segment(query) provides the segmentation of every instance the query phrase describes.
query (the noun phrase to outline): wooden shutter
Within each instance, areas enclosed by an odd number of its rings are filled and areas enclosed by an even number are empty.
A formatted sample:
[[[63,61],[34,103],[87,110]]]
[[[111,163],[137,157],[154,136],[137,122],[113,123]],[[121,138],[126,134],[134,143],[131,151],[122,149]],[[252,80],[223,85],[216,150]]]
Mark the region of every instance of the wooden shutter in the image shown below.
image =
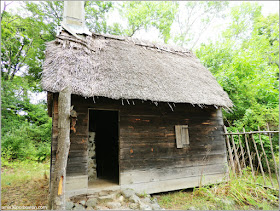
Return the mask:
[[[188,125],[175,125],[176,140],[177,148],[184,148],[188,146],[189,144],[189,140]]]
[[[188,125],[182,125],[181,128],[182,139],[181,137],[182,141],[182,143],[183,147],[187,147],[189,144],[189,138],[188,129]]]
[[[181,130],[181,126],[179,125],[175,125],[176,139],[177,148],[183,148],[182,139]]]

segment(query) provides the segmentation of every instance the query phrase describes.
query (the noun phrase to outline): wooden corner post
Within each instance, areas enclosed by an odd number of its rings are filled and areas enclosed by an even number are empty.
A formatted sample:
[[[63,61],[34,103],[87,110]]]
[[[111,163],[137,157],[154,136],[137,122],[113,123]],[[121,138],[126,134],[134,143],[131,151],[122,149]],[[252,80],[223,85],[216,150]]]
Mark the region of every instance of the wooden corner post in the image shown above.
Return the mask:
[[[56,154],[54,170],[50,186],[50,192],[48,206],[48,210],[65,210],[65,190],[66,168],[70,145],[70,117],[71,95],[71,86],[65,88],[59,93],[58,102],[58,142]]]

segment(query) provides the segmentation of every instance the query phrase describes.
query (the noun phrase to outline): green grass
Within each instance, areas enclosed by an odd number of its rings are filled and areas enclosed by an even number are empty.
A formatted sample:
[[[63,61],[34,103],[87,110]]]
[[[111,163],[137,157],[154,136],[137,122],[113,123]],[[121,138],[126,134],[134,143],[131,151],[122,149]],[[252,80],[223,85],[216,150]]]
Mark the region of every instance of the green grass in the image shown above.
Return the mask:
[[[33,161],[25,160],[27,161],[19,161],[9,162],[1,157],[1,164],[2,162],[1,171],[1,187],[4,188],[4,187],[24,182],[34,179],[40,178],[46,175],[47,177],[49,174],[50,162],[48,161],[41,163]]]
[[[279,194],[278,190],[261,185],[263,184],[263,180],[261,176],[252,177],[250,170],[245,170],[240,178],[231,174],[229,181],[218,184],[180,191],[170,192],[165,194],[155,195],[158,199],[159,204],[166,209],[177,209],[184,210],[188,209],[205,210],[268,210],[279,210]]]

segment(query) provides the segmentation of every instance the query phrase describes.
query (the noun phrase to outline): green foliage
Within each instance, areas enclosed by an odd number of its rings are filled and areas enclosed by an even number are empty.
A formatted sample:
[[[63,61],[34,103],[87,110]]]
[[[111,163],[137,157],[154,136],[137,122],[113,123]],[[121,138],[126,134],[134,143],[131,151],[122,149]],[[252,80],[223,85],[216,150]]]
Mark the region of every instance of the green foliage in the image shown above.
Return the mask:
[[[28,85],[27,79],[21,77],[15,76],[13,80],[6,81],[2,79],[1,87],[2,99],[1,114],[2,112],[1,125],[2,125],[1,132],[1,136],[2,156],[9,160],[18,159],[28,159],[40,161],[44,160],[50,156],[50,149],[51,133],[52,121],[48,116],[46,110],[46,104],[44,103],[34,104],[30,103],[30,98],[29,94],[32,89]]]
[[[245,3],[238,7],[234,7],[231,12],[232,20],[231,24],[225,31],[221,40],[207,45],[203,45],[197,50],[196,54],[215,76],[220,84],[229,95],[235,106],[232,113],[224,113],[225,121],[226,125],[232,127],[228,130],[236,131],[237,128],[240,132],[244,126],[248,130],[256,130],[259,125],[262,129],[266,129],[266,123],[269,123],[271,129],[277,129],[279,119],[278,115],[279,83],[279,25],[278,15],[271,15],[267,17],[263,17],[260,12],[261,7],[256,4]]]
[[[8,132],[2,135],[2,140],[1,144],[2,150],[2,156],[8,160],[12,160],[16,159],[23,160],[28,159],[38,161],[42,161],[50,157],[50,140],[44,140],[48,134],[49,135],[48,139],[50,139],[51,124],[47,124],[38,128],[38,127],[33,126],[26,123],[22,123],[19,128],[15,128]],[[47,131],[47,133],[42,134],[42,131],[39,130]],[[33,138],[36,140],[35,142]]]
[[[40,21],[46,23],[49,28],[49,30],[53,35],[55,37],[57,31],[63,19],[63,9],[64,1],[42,1],[37,3],[31,2],[25,2],[25,9],[31,13],[35,18],[40,20]],[[113,4],[109,1],[85,1],[85,19],[87,27],[92,31],[98,33],[107,33],[110,28],[107,24],[106,16],[108,12],[112,9]]]
[[[42,64],[44,57],[45,41],[53,39],[52,35],[46,32],[47,26],[38,21],[32,17],[27,17],[25,18],[19,15],[13,15],[6,11],[3,11],[1,15],[2,16],[1,27],[1,43],[2,41],[1,56],[2,60],[1,65],[1,75],[4,80],[12,80],[17,75],[26,75],[29,80],[30,80],[30,84],[38,88],[36,83],[40,79]]]
[[[46,28],[45,32],[47,31],[52,34],[52,39],[54,39],[56,35],[56,31],[58,27],[61,23],[63,18],[63,1],[43,1],[35,3],[31,1],[27,1],[22,3],[22,7],[24,8],[25,15],[29,17],[33,17],[38,22],[45,26]]]
[[[92,31],[98,33],[109,33],[115,29],[118,30],[118,28],[108,26],[106,16],[113,7],[113,6],[112,2],[108,1],[86,1],[85,4],[85,9],[86,17],[85,15],[86,23],[87,27]]]
[[[235,39],[236,40],[241,39],[245,40],[246,39],[250,39],[251,32],[252,32],[254,23],[257,18],[257,17],[261,16],[261,6],[257,3],[243,2],[240,6],[236,6],[231,8],[230,19],[231,17],[231,25],[224,31],[223,36],[231,39]]]
[[[173,40],[177,45],[186,46],[191,49],[195,46],[201,37],[201,35],[205,32],[207,28],[209,28],[212,22],[217,19],[224,16],[224,12],[225,12],[230,2],[224,1],[189,1],[185,2],[180,2],[180,9],[176,15],[174,24],[179,30],[173,31]]]
[[[172,2],[164,1],[160,2],[146,1],[131,1],[129,2],[123,2],[122,6],[120,10],[121,14],[128,22],[128,28],[123,33],[129,36],[134,36],[135,32],[141,29],[147,30],[153,27],[159,30],[160,34],[166,44],[170,38],[170,34],[171,26],[175,18],[175,15],[178,9],[178,2]]]
[[[44,1],[42,2],[21,2],[21,9],[17,10],[17,14],[13,14],[6,9],[7,4],[1,14],[1,43],[2,41],[1,56],[2,60],[1,65],[1,80],[2,104],[1,108],[2,114],[1,122],[2,122],[1,134],[2,142],[2,156],[9,160],[20,159],[22,160],[27,159],[41,161],[50,156],[51,127],[52,125],[51,120],[47,114],[45,102],[34,104],[30,103],[33,94],[41,90],[40,82],[42,70],[42,66],[45,54],[46,42],[53,40],[62,21],[63,7],[63,1]],[[106,30],[118,30],[118,25],[111,29],[106,24],[105,16],[112,6],[112,2],[106,2],[90,1],[85,4],[86,17],[87,24],[94,32],[106,32]]]

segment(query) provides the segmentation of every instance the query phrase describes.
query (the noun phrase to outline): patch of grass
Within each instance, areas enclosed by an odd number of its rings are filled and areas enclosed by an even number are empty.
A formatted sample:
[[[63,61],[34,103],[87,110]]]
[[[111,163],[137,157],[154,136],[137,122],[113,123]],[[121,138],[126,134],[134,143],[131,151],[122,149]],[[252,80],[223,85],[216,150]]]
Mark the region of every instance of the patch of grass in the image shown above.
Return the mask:
[[[43,163],[39,163],[34,161],[20,161],[8,162],[2,158],[1,177],[1,202],[2,206],[46,206],[47,204],[48,191],[49,179],[49,160]]]
[[[242,176],[238,177],[231,175],[229,181],[218,184],[180,191],[171,192],[154,196],[158,198],[159,204],[166,209],[173,209],[184,210],[188,209],[205,210],[247,210],[251,209],[264,210],[279,210],[279,194],[278,190],[261,185],[263,184],[263,180],[261,176],[254,178],[248,170],[245,170]]]
[[[49,176],[49,174],[50,162],[48,161],[41,163],[34,161],[27,160],[23,161],[18,161],[8,162],[3,158],[1,158],[2,165],[1,168],[1,184],[2,188],[10,185],[13,184],[21,183],[35,178],[39,178],[45,175],[45,176]]]
[[[142,193],[138,193],[138,195],[137,193],[138,197],[143,198],[147,197],[148,195],[145,191]]]

